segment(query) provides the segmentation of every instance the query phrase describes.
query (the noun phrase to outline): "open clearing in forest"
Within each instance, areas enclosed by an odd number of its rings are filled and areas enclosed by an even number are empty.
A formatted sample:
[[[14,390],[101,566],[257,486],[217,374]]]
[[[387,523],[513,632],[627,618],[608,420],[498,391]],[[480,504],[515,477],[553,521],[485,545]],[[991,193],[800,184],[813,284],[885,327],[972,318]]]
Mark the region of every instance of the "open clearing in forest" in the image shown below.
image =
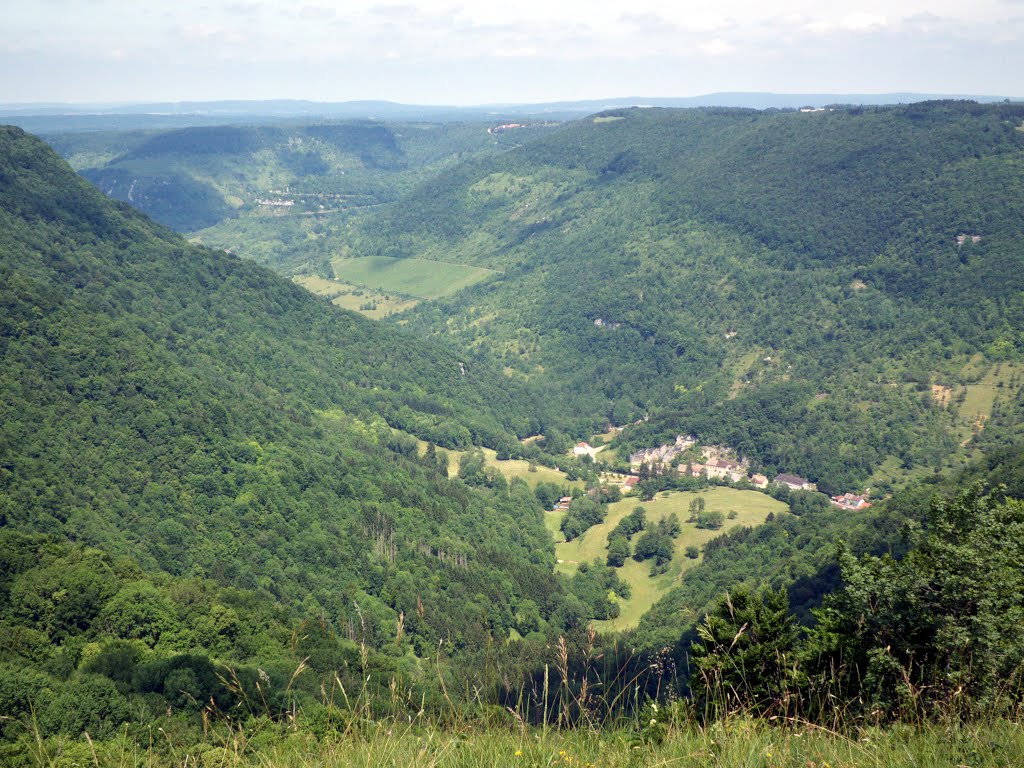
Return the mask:
[[[372,319],[380,319],[392,314],[410,309],[417,304],[418,300],[368,289],[353,284],[311,275],[294,276],[293,281],[315,294],[328,297],[334,305],[360,313]]]
[[[525,480],[530,487],[534,488],[541,482],[552,482],[560,486],[573,487],[583,487],[582,481],[569,481],[564,472],[541,465],[536,465],[535,471],[530,471],[528,461],[518,459],[498,460],[494,449],[482,448],[486,466],[499,469],[508,481],[518,478]],[[449,477],[458,477],[459,462],[464,452],[438,448],[437,450],[446,452],[448,456],[448,469]],[[421,455],[426,451],[427,445],[426,441],[418,440]]]
[[[1020,370],[1013,363],[1002,363],[994,366],[977,382],[966,386],[966,395],[959,409],[960,417],[972,424],[976,422],[981,418],[986,419],[990,416],[997,395],[1002,394],[1007,398],[1015,391],[1015,380]]]
[[[605,561],[607,538],[619,521],[640,505],[645,509],[647,521],[658,521],[673,513],[677,514],[683,530],[674,540],[674,557],[667,572],[654,577],[650,576],[651,561],[637,562],[630,558],[618,572],[620,577],[630,585],[632,593],[628,600],[620,600],[620,616],[613,620],[594,622],[596,628],[603,631],[628,629],[636,626],[641,616],[677,583],[685,572],[701,561],[702,556],[696,560],[687,558],[684,552],[689,545],[701,547],[709,541],[736,526],[752,526],[764,523],[769,513],[787,511],[788,505],[760,492],[724,487],[713,487],[696,492],[669,492],[659,494],[654,500],[645,502],[631,496],[609,506],[607,519],[571,542],[565,542],[559,529],[564,512],[545,514],[545,522],[555,537],[557,558],[561,561],[555,568],[566,574],[574,573],[580,562]],[[720,530],[697,529],[694,523],[688,523],[690,501],[703,497],[706,510],[723,512],[723,516],[735,511],[736,519],[727,519]],[[634,546],[640,534],[635,534],[632,540]]]
[[[977,382],[966,385],[960,392],[963,399],[959,406],[959,415],[962,422],[963,445],[967,444],[974,435],[984,429],[985,423],[991,416],[997,399],[1008,401],[1012,399],[1020,387],[1021,366],[1011,362],[995,363]]]
[[[422,299],[431,299],[449,295],[498,273],[494,270],[468,265],[422,259],[371,256],[339,259],[332,262],[334,273],[338,280],[382,293],[395,293]]]

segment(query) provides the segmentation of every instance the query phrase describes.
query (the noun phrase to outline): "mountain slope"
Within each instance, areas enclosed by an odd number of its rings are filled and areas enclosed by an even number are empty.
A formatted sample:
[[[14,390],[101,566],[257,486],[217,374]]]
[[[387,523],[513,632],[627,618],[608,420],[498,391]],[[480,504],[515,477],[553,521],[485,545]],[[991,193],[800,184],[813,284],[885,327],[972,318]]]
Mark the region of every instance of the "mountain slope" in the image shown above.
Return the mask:
[[[683,430],[730,444],[768,469],[805,473],[828,490],[862,486],[882,464],[895,462],[907,468],[940,463],[972,432],[953,407],[929,397],[932,385],[954,389],[970,385],[972,355],[991,362],[1016,357],[1022,348],[1020,247],[1024,241],[1022,109],[1018,106],[939,102],[902,107],[787,113],[740,110],[619,110],[588,118],[504,155],[461,163],[371,219],[350,242],[353,253],[440,259],[501,269],[505,273],[448,299],[420,306],[400,319],[423,333],[452,336],[547,389],[578,430],[650,416],[650,423],[624,433],[624,448],[648,444]]]
[[[222,125],[171,130],[55,134],[46,138],[80,172],[108,195],[129,203],[155,219],[182,232],[198,233],[204,242],[273,266],[290,275],[296,266],[323,263],[330,257],[317,249],[325,237],[345,230],[351,219],[384,202],[393,200],[433,173],[462,157],[497,153],[522,140],[522,134],[548,131],[543,125],[510,133],[489,133],[486,124],[386,124],[366,120],[295,125]]]
[[[563,585],[551,578],[553,552],[538,503],[525,485],[486,487],[447,479],[447,462],[418,452],[415,440],[392,430],[393,426],[454,448],[476,443],[515,444],[514,430],[528,431],[530,405],[502,379],[444,349],[332,307],[262,268],[188,243],[126,206],[111,201],[78,177],[41,141],[6,127],[0,131],[0,525],[9,531],[54,534],[138,560],[144,568],[258,591],[270,601],[306,615],[330,617],[335,628],[354,622],[373,647],[394,640],[395,621],[405,613],[404,647],[428,648],[444,638],[459,648],[511,630],[517,605],[530,600],[532,625],[579,619],[561,612]]]

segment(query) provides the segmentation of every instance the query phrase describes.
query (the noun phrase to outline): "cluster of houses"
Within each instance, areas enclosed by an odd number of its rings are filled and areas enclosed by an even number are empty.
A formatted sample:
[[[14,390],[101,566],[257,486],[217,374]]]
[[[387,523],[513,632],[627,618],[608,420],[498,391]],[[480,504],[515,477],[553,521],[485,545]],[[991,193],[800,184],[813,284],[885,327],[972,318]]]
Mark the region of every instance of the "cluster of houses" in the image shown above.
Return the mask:
[[[520,123],[507,123],[496,126],[488,127],[487,132],[490,134],[496,134],[511,130],[519,129],[527,127],[526,124]]]
[[[872,506],[868,501],[866,497],[849,493],[831,497],[831,503],[835,506],[848,511],[859,511]]]
[[[695,477],[706,477],[710,479],[719,479],[734,483],[745,481],[754,487],[763,490],[773,483],[791,490],[816,491],[817,485],[806,478],[782,472],[770,480],[765,474],[750,473],[747,460],[732,458],[732,451],[724,446],[708,446],[701,449],[701,462],[690,461],[676,465],[676,471]],[[645,465],[665,471],[670,471],[680,456],[698,443],[692,435],[678,435],[674,442],[634,453],[630,457],[630,465],[635,469]],[[866,496],[848,493],[830,498],[832,505],[845,510],[858,511],[871,506]],[[623,492],[631,491],[639,481],[639,475],[629,474],[623,486]]]
[[[696,438],[691,435],[678,435],[673,444],[666,444],[634,453],[630,457],[630,465],[635,468],[645,464],[652,466],[659,466],[667,468],[673,464],[676,458],[697,444]]]
[[[697,445],[697,439],[691,435],[679,435],[673,442],[633,453],[630,457],[631,468],[646,466],[669,472],[673,467],[681,474],[688,474],[693,477],[703,477],[726,480],[733,483],[747,481],[757,489],[766,489],[771,482],[795,490],[816,490],[816,485],[805,478],[781,472],[772,480],[763,474],[750,473],[748,460],[733,458],[731,450],[723,446],[709,446],[701,448],[701,462],[690,461],[676,465],[678,459],[687,451]]]
[[[765,475],[757,473],[749,473],[746,464],[731,460],[718,458],[710,460],[707,464],[693,463],[686,465],[680,465],[679,470],[681,474],[688,472],[693,477],[705,476],[711,479],[723,479],[733,483],[746,481],[756,488],[764,490],[772,483],[794,490],[816,491],[816,485],[805,478],[780,472],[772,481]]]

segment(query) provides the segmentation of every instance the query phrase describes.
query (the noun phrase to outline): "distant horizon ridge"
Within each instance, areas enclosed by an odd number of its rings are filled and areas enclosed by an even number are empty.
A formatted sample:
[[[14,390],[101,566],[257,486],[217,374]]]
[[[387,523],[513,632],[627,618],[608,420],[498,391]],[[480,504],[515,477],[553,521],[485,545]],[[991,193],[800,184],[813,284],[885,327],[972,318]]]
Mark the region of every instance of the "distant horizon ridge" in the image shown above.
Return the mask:
[[[714,91],[690,96],[612,96],[592,98],[531,101],[504,101],[462,104],[438,103],[413,103],[384,99],[319,100],[304,98],[282,98],[248,99],[243,98],[205,99],[98,101],[70,102],[66,101],[0,102],[0,111],[19,111],[65,109],[80,113],[86,110],[95,110],[105,114],[117,114],[116,110],[128,109],[135,114],[140,110],[175,109],[223,109],[232,107],[285,106],[307,106],[319,108],[369,106],[440,110],[520,109],[524,108],[581,106],[607,103],[619,106],[641,106],[648,103],[658,105],[697,102],[707,106],[731,106],[731,104],[704,104],[707,100],[720,98],[743,101],[763,99],[785,101],[810,100],[807,105],[824,99],[832,103],[848,103],[885,104],[940,99],[957,99],[987,101],[1021,101],[1024,97],[989,94],[943,93],[907,91],[857,92],[800,91],[796,92],[762,91]]]

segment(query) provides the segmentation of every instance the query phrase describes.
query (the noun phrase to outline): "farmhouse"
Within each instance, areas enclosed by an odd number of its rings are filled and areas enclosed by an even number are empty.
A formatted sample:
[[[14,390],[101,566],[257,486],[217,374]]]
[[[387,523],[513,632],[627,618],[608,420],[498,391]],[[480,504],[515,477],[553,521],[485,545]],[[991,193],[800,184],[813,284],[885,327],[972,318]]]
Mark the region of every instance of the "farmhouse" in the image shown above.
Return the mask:
[[[975,234],[970,235],[964,234],[959,234],[956,238],[956,242],[958,247],[963,246],[968,240],[972,243],[977,244],[982,240],[982,236]]]
[[[783,473],[776,476],[774,481],[777,485],[781,485],[789,488],[793,490],[816,490],[816,485],[808,480],[798,476]]]
[[[759,489],[763,489],[767,487],[769,483],[768,478],[764,475],[755,473],[750,477],[750,481],[753,486]]]
[[[573,454],[577,456],[584,455],[591,455],[592,449],[590,445],[584,441],[578,443],[573,449]]]
[[[839,508],[852,511],[859,511],[870,507],[871,505],[866,498],[849,493],[840,495],[832,497],[831,503]]]
[[[708,478],[728,479],[732,482],[737,482],[745,477],[746,474],[743,467],[739,463],[725,459],[714,459],[706,465],[706,470]]]
[[[637,475],[629,475],[626,479],[623,484],[623,488],[624,492],[628,492],[634,489],[638,483],[640,479]]]

